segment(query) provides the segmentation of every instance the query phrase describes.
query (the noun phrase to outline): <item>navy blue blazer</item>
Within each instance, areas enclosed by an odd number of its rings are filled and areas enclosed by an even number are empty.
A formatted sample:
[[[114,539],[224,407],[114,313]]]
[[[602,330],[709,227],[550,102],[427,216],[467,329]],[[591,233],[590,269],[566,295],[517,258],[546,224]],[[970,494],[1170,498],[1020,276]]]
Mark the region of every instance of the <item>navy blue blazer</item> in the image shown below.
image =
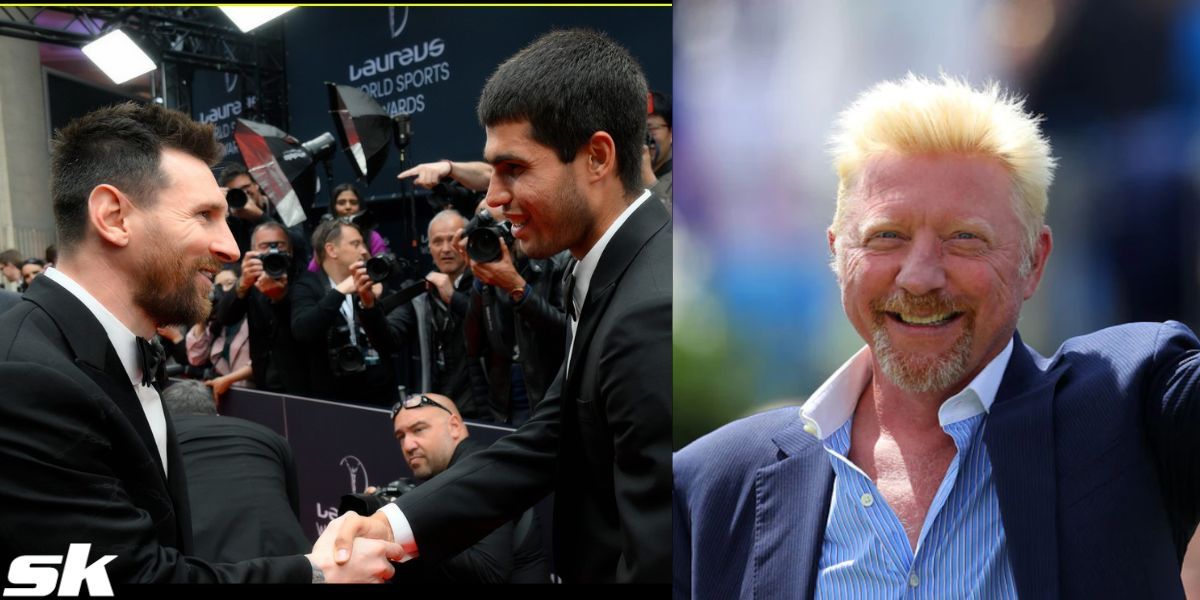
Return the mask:
[[[984,439],[992,465],[1013,574],[1020,598],[1184,598],[1179,566],[1198,519],[1197,493],[1200,486],[1200,391],[1200,342],[1188,328],[1177,322],[1127,324],[1067,340],[1051,358],[1044,358],[1015,337],[1014,351],[985,424]],[[812,598],[831,497],[833,471],[821,441],[804,431],[797,407],[786,407],[739,420],[700,438],[674,455],[673,538],[674,598]]]

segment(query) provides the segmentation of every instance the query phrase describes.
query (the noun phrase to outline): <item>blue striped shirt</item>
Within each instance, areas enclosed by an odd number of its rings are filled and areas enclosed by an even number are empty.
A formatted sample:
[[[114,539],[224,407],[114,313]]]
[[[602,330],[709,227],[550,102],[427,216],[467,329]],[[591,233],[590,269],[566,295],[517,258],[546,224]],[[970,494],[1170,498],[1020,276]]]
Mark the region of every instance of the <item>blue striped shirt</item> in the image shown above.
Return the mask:
[[[853,412],[861,392],[869,382],[871,370],[869,349],[863,349],[814,394],[802,411],[808,431],[822,438],[834,471],[833,495],[818,568],[816,598],[1016,598],[1016,590],[1007,555],[1006,544],[989,458],[982,438],[987,416],[1012,350],[1012,342],[963,391],[947,400],[938,411],[943,430],[953,439],[957,450],[924,520],[915,553],[900,521],[872,480],[848,459]]]

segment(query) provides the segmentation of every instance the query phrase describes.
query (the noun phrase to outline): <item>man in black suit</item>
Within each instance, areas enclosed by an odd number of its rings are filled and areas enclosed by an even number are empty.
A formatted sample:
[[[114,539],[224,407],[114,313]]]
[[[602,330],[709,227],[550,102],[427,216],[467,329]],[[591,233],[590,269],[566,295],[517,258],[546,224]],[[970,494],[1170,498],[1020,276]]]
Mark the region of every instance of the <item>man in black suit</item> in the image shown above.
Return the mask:
[[[671,227],[665,207],[640,185],[640,156],[646,130],[647,88],[641,69],[627,51],[599,33],[575,30],[548,33],[501,65],[483,89],[477,113],[487,132],[485,159],[495,167],[488,191],[489,205],[502,208],[524,253],[542,259],[568,248],[577,261],[570,290],[573,340],[564,368],[528,422],[487,449],[474,454],[370,517],[353,516],[331,527],[338,531],[335,547],[344,550],[357,535],[398,541],[415,560],[438,560],[462,550],[500,524],[515,517],[550,492],[555,494],[554,544],[556,572],[567,582],[668,582],[670,578]]]
[[[98,110],[72,122],[55,135],[52,163],[52,196],[61,255],[58,264],[33,281],[21,304],[0,316],[0,380],[7,384],[0,413],[0,569],[21,555],[65,555],[71,543],[89,543],[91,557],[116,556],[103,567],[115,582],[303,582],[327,580],[381,581],[394,571],[385,558],[400,549],[383,546],[360,546],[367,561],[343,572],[331,561],[332,538],[319,540],[312,554],[217,565],[192,557],[192,532],[184,469],[174,428],[164,411],[158,391],[163,378],[161,353],[149,341],[158,326],[199,322],[209,310],[208,295],[220,264],[237,260],[239,253],[224,218],[227,205],[208,167],[222,154],[211,126],[197,124],[180,112],[131,102]]]
[[[290,238],[281,223],[267,221],[256,226],[251,236],[250,250],[243,255],[241,275],[232,293],[222,294],[216,305],[217,319],[225,326],[237,325],[244,317],[248,322],[250,351],[255,388],[262,390],[306,396],[311,393],[305,358],[292,333],[292,298],[289,294],[289,282],[296,280],[304,266],[293,252]],[[288,271],[277,278],[266,273],[261,257],[274,248],[291,255]]]
[[[177,433],[187,478],[190,503],[193,512],[194,556],[216,562],[235,562],[260,557],[302,554],[312,547],[299,522],[299,494],[297,477],[290,444],[279,434],[257,423],[234,417],[218,415],[211,389],[196,380],[177,381],[163,391],[162,397]]]
[[[395,402],[396,389],[392,363],[388,354],[378,349],[386,345],[387,327],[384,314],[375,300],[383,287],[369,279],[363,261],[369,256],[363,237],[357,226],[341,220],[329,220],[321,223],[312,236],[321,270],[315,273],[302,271],[292,288],[292,332],[298,342],[302,344],[312,395],[324,399],[389,407]]]

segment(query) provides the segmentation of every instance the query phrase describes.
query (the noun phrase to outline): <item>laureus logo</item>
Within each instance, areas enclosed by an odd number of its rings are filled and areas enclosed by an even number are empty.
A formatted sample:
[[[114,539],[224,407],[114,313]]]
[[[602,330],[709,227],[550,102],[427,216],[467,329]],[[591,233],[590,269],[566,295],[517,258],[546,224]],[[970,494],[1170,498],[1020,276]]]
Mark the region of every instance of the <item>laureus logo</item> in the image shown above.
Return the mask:
[[[347,469],[350,480],[350,489],[352,494],[365,493],[365,489],[369,486],[368,475],[364,465],[358,458],[352,455],[349,455],[342,458],[338,463]]]
[[[408,14],[408,7],[402,7],[402,14],[397,15],[397,7],[389,7],[389,19],[391,38],[396,38],[403,32],[407,22]],[[399,19],[399,24],[396,23]]]

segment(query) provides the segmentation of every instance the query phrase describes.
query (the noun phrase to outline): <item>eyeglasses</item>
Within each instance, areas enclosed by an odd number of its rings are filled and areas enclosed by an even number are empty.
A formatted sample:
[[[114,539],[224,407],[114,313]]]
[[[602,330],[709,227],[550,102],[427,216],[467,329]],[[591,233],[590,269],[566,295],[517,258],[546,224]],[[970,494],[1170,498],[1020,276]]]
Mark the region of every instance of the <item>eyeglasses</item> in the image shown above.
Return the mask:
[[[443,410],[450,414],[454,414],[444,406],[422,394],[409,397],[394,404],[391,410],[391,418],[394,419],[402,409],[415,409],[424,406],[433,406]]]

